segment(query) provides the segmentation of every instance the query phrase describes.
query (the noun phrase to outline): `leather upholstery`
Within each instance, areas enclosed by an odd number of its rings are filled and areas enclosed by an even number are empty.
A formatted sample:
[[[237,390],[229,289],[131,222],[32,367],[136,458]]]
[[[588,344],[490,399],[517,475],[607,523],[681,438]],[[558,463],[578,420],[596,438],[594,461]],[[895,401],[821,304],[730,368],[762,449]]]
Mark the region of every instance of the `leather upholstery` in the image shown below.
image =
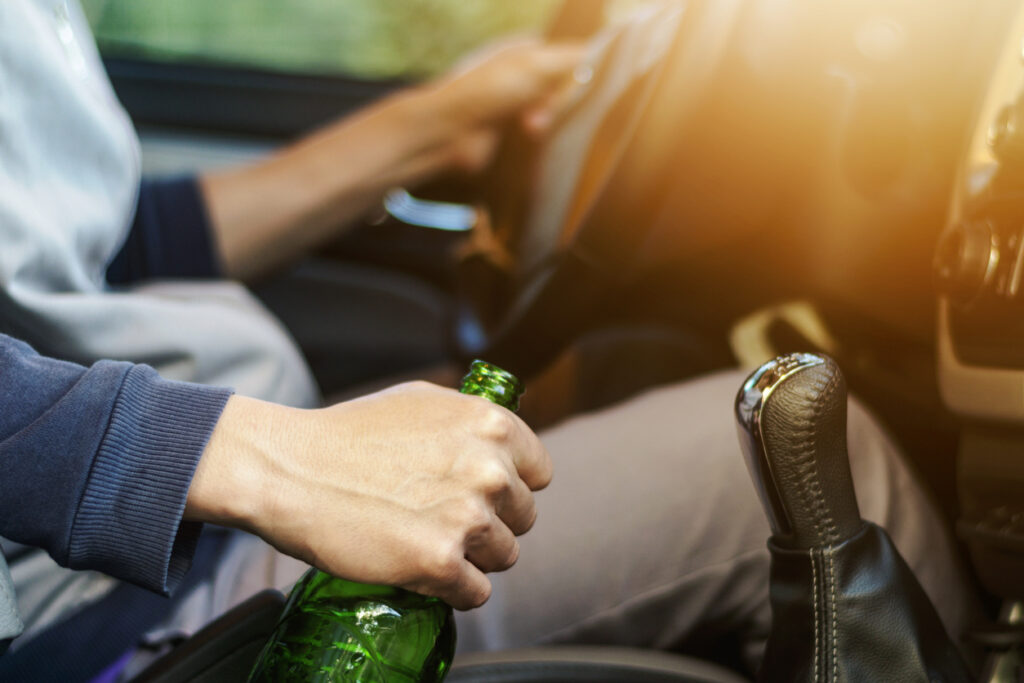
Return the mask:
[[[866,521],[854,536],[836,544],[807,549],[788,549],[769,542],[772,558],[770,588],[773,624],[759,678],[763,681],[808,682],[959,682],[973,679],[945,631],[934,608],[883,529]]]
[[[825,358],[825,363],[796,373],[779,385],[765,402],[762,414],[762,434],[778,492],[792,530],[792,538],[776,540],[783,546],[808,548],[836,542],[853,534],[859,529],[861,521],[853,487],[846,442],[847,392],[845,381],[838,367],[831,359]]]

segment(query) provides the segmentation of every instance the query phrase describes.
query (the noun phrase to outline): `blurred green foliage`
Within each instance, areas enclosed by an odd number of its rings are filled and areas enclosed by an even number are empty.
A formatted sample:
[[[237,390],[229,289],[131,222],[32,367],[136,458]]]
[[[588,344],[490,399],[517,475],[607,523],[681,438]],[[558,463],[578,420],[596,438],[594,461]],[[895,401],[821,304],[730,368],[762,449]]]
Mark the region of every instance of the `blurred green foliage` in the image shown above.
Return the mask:
[[[545,24],[559,0],[81,0],[104,54],[238,64],[289,71],[341,74],[370,79],[417,78],[441,72],[469,50],[502,34],[534,31]]]

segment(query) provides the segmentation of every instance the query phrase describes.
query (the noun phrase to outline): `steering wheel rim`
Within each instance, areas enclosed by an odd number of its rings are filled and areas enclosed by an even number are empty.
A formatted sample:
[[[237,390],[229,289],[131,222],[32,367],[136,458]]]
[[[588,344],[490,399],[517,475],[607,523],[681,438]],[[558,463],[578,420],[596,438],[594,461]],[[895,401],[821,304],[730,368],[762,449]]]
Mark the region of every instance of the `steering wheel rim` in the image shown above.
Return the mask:
[[[526,377],[543,368],[571,339],[585,329],[607,295],[630,275],[635,261],[659,209],[672,186],[670,169],[704,85],[713,78],[742,0],[722,0],[718,2],[662,3],[597,37],[588,68],[593,78],[582,86],[573,105],[543,141],[529,141],[513,130],[507,137],[484,183],[484,200],[489,218],[462,262],[457,337],[458,348],[466,356],[484,355]],[[643,204],[630,200],[643,195]]]

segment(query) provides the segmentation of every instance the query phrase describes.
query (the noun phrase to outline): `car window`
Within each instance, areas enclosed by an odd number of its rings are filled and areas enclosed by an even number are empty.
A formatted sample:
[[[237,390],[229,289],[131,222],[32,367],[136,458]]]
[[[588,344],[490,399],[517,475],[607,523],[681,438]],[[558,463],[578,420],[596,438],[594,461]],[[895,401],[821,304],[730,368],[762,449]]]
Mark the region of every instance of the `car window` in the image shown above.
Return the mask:
[[[500,36],[521,33],[539,33],[565,0],[287,0],[80,0],[104,56],[141,58],[164,62],[197,62],[314,74],[337,75],[369,80],[416,79],[440,73],[469,51]],[[652,0],[605,0],[606,20],[613,22]]]
[[[536,31],[546,23],[561,1],[555,0],[361,0],[149,0],[81,0],[104,56],[139,57],[160,61],[184,61],[246,66],[292,72],[342,75],[370,80],[422,78],[443,71],[467,51],[500,35]]]

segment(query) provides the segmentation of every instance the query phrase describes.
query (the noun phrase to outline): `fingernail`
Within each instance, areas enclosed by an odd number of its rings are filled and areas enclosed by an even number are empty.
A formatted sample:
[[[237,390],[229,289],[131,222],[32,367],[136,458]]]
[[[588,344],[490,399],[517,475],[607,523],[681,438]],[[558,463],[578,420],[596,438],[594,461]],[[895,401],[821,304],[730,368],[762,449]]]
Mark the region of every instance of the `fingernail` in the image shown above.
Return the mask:
[[[550,126],[553,119],[552,113],[548,110],[542,110],[531,112],[527,117],[525,122],[528,129],[532,132],[539,133],[544,131]]]

